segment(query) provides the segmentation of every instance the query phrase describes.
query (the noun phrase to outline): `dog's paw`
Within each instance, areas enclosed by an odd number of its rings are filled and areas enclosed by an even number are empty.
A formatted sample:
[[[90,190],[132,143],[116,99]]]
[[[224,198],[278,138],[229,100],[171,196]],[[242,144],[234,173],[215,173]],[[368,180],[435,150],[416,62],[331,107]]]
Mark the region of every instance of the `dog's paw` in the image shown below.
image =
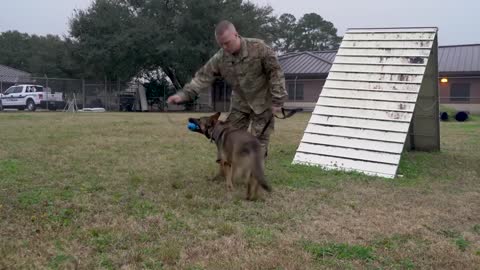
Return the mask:
[[[245,198],[246,201],[257,202],[266,202],[266,200],[265,193],[258,193],[252,196],[248,196],[248,194]]]
[[[225,195],[225,200],[228,201],[232,201],[234,198],[232,192],[227,192]]]
[[[221,174],[218,174],[212,177],[208,178],[209,181],[216,182],[221,182],[225,181],[224,175],[223,177]]]

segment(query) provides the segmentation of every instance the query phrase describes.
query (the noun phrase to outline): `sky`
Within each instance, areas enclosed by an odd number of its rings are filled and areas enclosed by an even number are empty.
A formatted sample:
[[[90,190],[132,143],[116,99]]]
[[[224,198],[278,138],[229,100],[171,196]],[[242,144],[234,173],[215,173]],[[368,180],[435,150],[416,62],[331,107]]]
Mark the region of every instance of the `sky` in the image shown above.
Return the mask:
[[[92,1],[90,0],[4,0],[0,0],[0,32],[11,30],[32,34],[44,35],[49,34],[64,35],[68,35],[69,24],[69,20],[72,16],[75,9],[86,9]]]
[[[373,27],[397,27],[434,26],[439,28],[439,45],[448,45],[480,43],[480,0],[459,0],[455,1],[437,0],[403,0],[399,1],[383,0],[332,0],[328,1],[314,0],[249,0],[257,4],[273,6],[274,14],[290,13],[299,18],[306,13],[314,12],[320,15],[325,19],[332,22],[338,30],[338,35],[343,35],[346,29],[350,28]],[[86,9],[92,0],[0,0],[1,13],[0,18],[0,32],[15,30],[32,34],[47,35],[45,34],[68,35],[68,22],[75,9]]]

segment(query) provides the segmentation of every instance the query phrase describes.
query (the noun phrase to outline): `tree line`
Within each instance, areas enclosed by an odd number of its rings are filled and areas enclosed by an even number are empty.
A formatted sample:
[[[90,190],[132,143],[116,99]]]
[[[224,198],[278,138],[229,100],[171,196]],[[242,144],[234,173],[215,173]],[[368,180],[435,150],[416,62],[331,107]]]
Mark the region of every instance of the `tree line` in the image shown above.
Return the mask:
[[[218,49],[213,32],[216,23],[224,18],[233,22],[241,35],[263,39],[280,53],[286,53],[299,51],[337,49],[341,40],[333,24],[315,13],[306,14],[298,19],[291,14],[273,15],[273,9],[269,6],[258,6],[248,1],[238,0],[113,0],[95,0],[86,10],[75,10],[70,22],[68,34],[62,37],[54,35],[39,36],[11,31],[0,33],[0,64],[27,71],[36,76],[79,78],[93,79],[126,80],[143,75],[147,80],[160,82],[167,79],[178,89],[188,81],[197,69],[211,57]]]

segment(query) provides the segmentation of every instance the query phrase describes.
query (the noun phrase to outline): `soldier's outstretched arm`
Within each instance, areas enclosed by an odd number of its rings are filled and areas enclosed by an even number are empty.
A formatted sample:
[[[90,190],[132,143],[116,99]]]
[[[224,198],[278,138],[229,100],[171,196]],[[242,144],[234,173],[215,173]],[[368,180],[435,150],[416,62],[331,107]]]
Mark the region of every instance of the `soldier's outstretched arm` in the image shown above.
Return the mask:
[[[276,55],[273,49],[266,45],[265,45],[264,49],[263,60],[263,64],[265,71],[269,77],[269,81],[271,90],[273,106],[279,107],[283,106],[283,104],[287,98],[288,94],[285,88],[285,79],[284,74],[279,63]]]
[[[184,86],[182,90],[176,93],[183,101],[191,101],[197,96],[198,96],[201,91],[211,86],[215,78],[215,74],[220,72],[219,71],[220,52],[217,52],[205,65],[196,72],[194,78],[188,83]]]

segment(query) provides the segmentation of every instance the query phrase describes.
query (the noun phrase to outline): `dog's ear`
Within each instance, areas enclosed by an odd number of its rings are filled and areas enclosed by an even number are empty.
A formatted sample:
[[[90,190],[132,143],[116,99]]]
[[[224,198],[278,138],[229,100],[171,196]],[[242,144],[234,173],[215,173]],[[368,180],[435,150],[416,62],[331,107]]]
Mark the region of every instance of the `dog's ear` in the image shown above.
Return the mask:
[[[217,122],[221,114],[221,112],[217,112],[217,113],[211,116],[210,118],[216,122],[216,120]]]
[[[217,113],[211,116],[210,119],[211,123],[214,125],[216,125],[221,114],[221,112],[217,112]]]

